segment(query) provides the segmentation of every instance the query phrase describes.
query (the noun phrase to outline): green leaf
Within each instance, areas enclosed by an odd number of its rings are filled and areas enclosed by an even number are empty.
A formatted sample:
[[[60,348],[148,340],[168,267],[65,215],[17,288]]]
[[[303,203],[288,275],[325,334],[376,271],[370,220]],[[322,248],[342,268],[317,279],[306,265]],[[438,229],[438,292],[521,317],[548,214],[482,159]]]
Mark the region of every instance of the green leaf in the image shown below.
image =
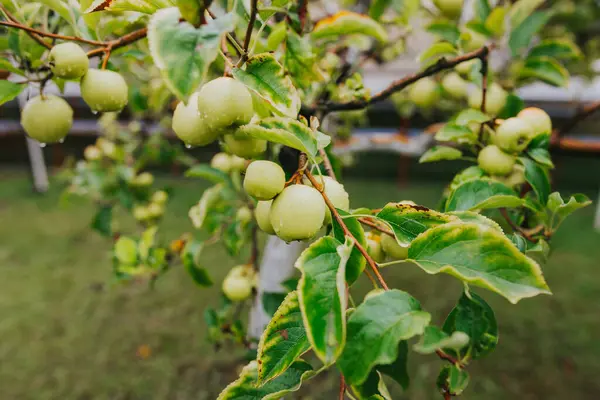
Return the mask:
[[[360,385],[368,378],[370,371],[378,365],[392,364],[399,356],[399,342],[421,334],[429,323],[431,317],[429,313],[422,311],[419,302],[407,293],[396,289],[392,289],[369,297],[349,316],[347,326],[347,342],[343,352],[338,362],[338,366],[350,385]]]
[[[455,331],[449,334],[437,327],[431,325],[426,327],[424,333],[419,342],[413,346],[414,351],[423,354],[431,354],[442,349],[447,348],[459,350],[465,347],[469,342],[469,337],[465,332]]]
[[[486,21],[492,9],[489,3],[489,0],[476,0],[474,6],[475,10],[475,14],[480,21]]]
[[[522,23],[518,24],[512,23],[513,30],[510,34],[509,41],[509,45],[513,56],[517,56],[523,48],[526,48],[530,43],[533,37],[548,21],[553,14],[549,11],[538,11],[540,12],[535,12],[527,17]]]
[[[519,197],[517,193],[511,188],[500,182],[486,178],[480,179],[471,179],[461,184],[451,192],[446,203],[446,211],[457,211],[480,210],[492,208],[517,207],[524,205],[525,201]]]
[[[233,76],[253,91],[261,98],[267,102],[277,113],[295,119],[297,116],[301,106],[301,101],[298,93],[285,69],[275,58],[273,54],[267,53],[252,56],[246,63],[246,69],[233,68]]]
[[[291,30],[287,34],[285,51],[285,55],[283,63],[286,71],[290,74],[295,84],[302,88],[308,88],[315,83],[323,81],[325,77],[318,67],[317,56],[313,48],[308,36],[303,37]]]
[[[104,236],[108,237],[112,235],[112,206],[101,206],[98,210],[94,216],[91,224],[91,228],[99,233]]]
[[[477,134],[470,129],[466,126],[462,126],[455,123],[447,123],[437,132],[435,136],[435,140],[442,142],[451,142],[471,144],[477,142]]]
[[[0,105],[1,105],[16,98],[23,90],[27,85],[18,84],[4,80],[0,80]]]
[[[220,170],[212,167],[206,164],[197,164],[188,169],[185,173],[185,177],[198,178],[202,178],[207,180],[213,183],[224,183],[230,181],[229,175]]]
[[[499,37],[503,35],[505,30],[505,19],[507,11],[507,8],[503,7],[495,7],[486,19],[484,24],[486,29],[495,36]]]
[[[393,230],[397,240],[402,246],[407,246],[420,234],[433,227],[456,220],[456,217],[446,215],[422,206],[418,206],[400,203],[388,203],[376,216],[378,219],[387,223]]]
[[[166,0],[96,0],[86,9],[85,13],[88,13],[102,11],[133,11],[147,14],[151,14],[162,8],[172,7],[175,5],[172,1]]]
[[[328,145],[330,141],[330,137],[318,131],[314,131],[301,122],[295,119],[284,117],[270,117],[251,124],[244,125],[239,128],[241,132],[258,139],[263,139],[288,146],[307,153],[310,157],[315,158],[318,154],[318,150],[323,148]]]
[[[205,4],[204,0],[175,0],[175,2],[180,11],[180,12],[184,19],[193,25],[197,26],[201,21],[200,16],[204,15],[205,9]]]
[[[419,62],[427,65],[431,64],[435,62],[441,58],[447,56],[452,56],[457,55],[458,51],[455,46],[450,43],[446,42],[437,42],[424,51],[419,55]]]
[[[418,236],[409,247],[408,258],[429,274],[447,273],[467,283],[482,287],[497,293],[508,299],[512,303],[516,303],[521,299],[538,295],[551,293],[544,279],[539,265],[522,254],[509,239],[495,229],[484,228],[476,224],[460,222],[447,224],[433,228]]]
[[[348,237],[344,244],[332,237],[327,236],[319,239],[309,246],[301,255],[295,263],[295,267],[303,273],[298,286],[298,296],[308,338],[315,353],[326,365],[331,365],[339,356],[344,346],[346,338],[346,330],[345,311],[347,301],[346,297],[345,270],[352,248],[352,242]]]
[[[491,219],[476,212],[468,211],[453,211],[446,214],[458,217],[461,221],[469,223],[474,223],[479,225],[483,228],[490,228],[495,229],[502,233],[503,232],[502,228],[498,223]]]
[[[392,400],[391,396],[380,373],[376,370],[372,370],[367,379],[360,385],[354,385],[350,387],[354,395],[357,400]]]
[[[240,221],[236,221],[227,225],[222,235],[223,244],[228,252],[231,256],[238,256],[244,245],[248,236],[247,224]]]
[[[283,373],[303,354],[310,349],[310,344],[308,340],[304,326],[297,292],[293,291],[287,295],[275,313],[262,335],[258,347],[258,384],[263,385],[267,382],[279,376]]]
[[[157,11],[152,17],[148,26],[148,36],[150,51],[155,64],[159,69],[167,86],[180,100],[185,101],[198,87],[205,79],[209,66],[217,57],[221,41],[226,32],[231,31],[235,28],[235,14],[231,13],[210,21],[206,24],[197,29],[187,22],[180,22],[181,16],[179,8],[173,7]]]
[[[331,16],[323,19],[318,22],[311,33],[312,38],[317,39],[338,39],[340,35],[357,34],[362,34],[370,36],[381,42],[386,42],[388,39],[388,35],[384,27],[371,18],[365,15],[348,11],[341,11]]]
[[[437,20],[430,23],[426,28],[427,31],[454,45],[456,44],[460,36],[460,32],[456,24],[450,21],[446,20]]]
[[[365,269],[366,261],[361,252],[355,247],[353,247],[346,265],[346,282],[350,285],[355,282]],[[363,227],[356,218],[344,218],[345,225],[359,243],[365,248],[367,244]],[[345,233],[335,218],[332,218],[332,229],[333,235],[340,243],[345,241]],[[337,209],[338,213],[343,217],[351,215],[342,209]]]
[[[464,347],[460,349],[452,349],[446,350],[461,358],[468,354],[474,359],[478,359],[488,354],[493,351],[498,341],[498,331],[497,324],[493,310],[481,297],[471,292],[464,292],[457,304],[449,314],[444,323],[443,330],[450,335],[456,332],[465,332],[469,337],[468,347]]]
[[[552,227],[556,227],[561,224],[564,219],[565,218],[572,213],[591,204],[591,200],[583,194],[576,194],[570,197],[566,204],[559,193],[555,192],[550,194],[547,202],[547,206],[552,216],[551,217]]]
[[[535,149],[528,150],[527,154],[534,160],[538,163],[546,167],[550,168],[554,168],[554,165],[551,159],[551,155],[547,149],[539,148],[533,148]]]
[[[434,146],[427,151],[419,158],[419,163],[433,162],[445,160],[454,160],[462,158],[462,152],[455,148],[447,146]]]
[[[300,360],[292,364],[283,374],[261,386],[256,386],[258,374],[258,366],[256,361],[253,361],[243,368],[239,378],[224,389],[217,398],[217,400],[273,400],[280,399],[285,395],[297,391],[303,382],[311,378],[321,371],[314,371],[310,365],[304,361]]]
[[[154,245],[156,234],[158,230],[158,226],[153,226],[146,229],[142,234],[140,240],[138,244],[138,250],[141,260],[146,260],[149,256],[150,250]]]
[[[528,57],[549,57],[564,60],[572,60],[581,58],[583,55],[581,51],[577,45],[568,39],[547,39],[543,40],[528,52]]]
[[[509,238],[513,243],[518,248],[521,253],[525,253],[527,247],[527,243],[525,238],[519,234],[515,233],[514,233],[507,235]]]
[[[39,0],[39,2],[45,5],[52,10],[62,17],[66,21],[67,21],[73,30],[75,34],[79,36],[81,33],[79,30],[77,22],[77,16],[74,9],[66,2],[61,0]]]
[[[528,150],[539,149],[537,148],[549,150],[550,140],[550,135],[546,133],[541,133],[537,135],[531,140],[531,141],[528,146]]]
[[[506,97],[506,103],[504,107],[498,115],[498,118],[507,119],[512,117],[516,117],[519,112],[525,108],[525,104],[523,100],[518,96],[512,93]]]
[[[471,123],[476,123],[481,124],[490,121],[491,117],[480,111],[472,108],[470,108],[462,111],[458,114],[454,121],[456,125],[465,126]]]
[[[10,61],[4,58],[0,58],[0,68],[1,70],[5,70],[18,75],[24,76],[25,72],[25,71],[18,68],[14,66],[13,65]]]
[[[213,206],[219,201],[223,188],[222,184],[218,184],[204,191],[198,203],[194,206],[190,208],[188,215],[191,219],[192,223],[196,229],[200,229],[204,227],[205,220],[209,210]]]
[[[114,256],[120,264],[129,265],[137,265],[138,255],[138,249],[137,242],[133,239],[125,236],[121,236],[115,243],[113,251]]]
[[[538,243],[533,244],[529,242],[527,243],[529,247],[525,252],[526,255],[534,260],[540,264],[545,264],[547,261],[550,254],[550,246],[545,240],[541,239],[536,242]]]
[[[196,240],[192,240],[187,243],[182,252],[181,259],[184,267],[196,284],[202,287],[209,287],[213,285],[213,282],[206,268],[202,267],[201,262],[201,254],[203,247],[203,243]]]
[[[400,341],[398,347],[398,355],[394,363],[375,366],[376,370],[388,376],[401,385],[403,389],[407,390],[409,386],[410,381],[408,373],[408,346],[407,341]]]
[[[271,317],[273,316],[285,298],[287,294],[276,292],[263,292],[262,297],[262,305],[267,315]]]
[[[375,0],[371,2],[369,9],[369,16],[375,20],[379,20],[381,16],[385,13],[386,9],[391,5],[392,1],[393,0]]]
[[[525,177],[527,181],[531,186],[541,203],[545,205],[548,200],[548,197],[550,193],[550,186],[549,175],[547,170],[532,160],[524,157],[520,157],[519,160],[525,167]]]
[[[513,4],[511,8],[509,13],[510,23],[513,28],[523,24],[527,18],[531,16],[535,9],[541,5],[545,0],[519,0]]]
[[[437,379],[437,386],[443,391],[448,391],[453,396],[459,396],[466,388],[470,380],[468,372],[453,365],[449,366],[447,365],[442,368]]]
[[[569,72],[559,63],[554,59],[547,57],[530,57],[527,58],[523,67],[519,72],[519,78],[523,79],[530,78],[538,79],[546,83],[559,87],[567,86],[569,81]]]

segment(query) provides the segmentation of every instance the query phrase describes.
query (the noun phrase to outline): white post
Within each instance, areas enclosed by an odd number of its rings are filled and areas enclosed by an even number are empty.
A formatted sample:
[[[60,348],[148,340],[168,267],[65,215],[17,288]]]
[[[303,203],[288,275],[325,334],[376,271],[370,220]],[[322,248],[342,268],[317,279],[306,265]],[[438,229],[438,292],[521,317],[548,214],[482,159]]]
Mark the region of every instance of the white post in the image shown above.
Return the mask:
[[[600,190],[599,192],[598,201],[596,207],[596,212],[594,226],[597,231],[600,231]]]
[[[49,183],[47,170],[44,159],[42,148],[38,142],[26,136],[27,148],[30,160],[34,189],[38,192],[43,193],[47,191],[49,187]],[[33,88],[30,86],[20,94],[18,99],[21,112],[29,97],[29,93]]]

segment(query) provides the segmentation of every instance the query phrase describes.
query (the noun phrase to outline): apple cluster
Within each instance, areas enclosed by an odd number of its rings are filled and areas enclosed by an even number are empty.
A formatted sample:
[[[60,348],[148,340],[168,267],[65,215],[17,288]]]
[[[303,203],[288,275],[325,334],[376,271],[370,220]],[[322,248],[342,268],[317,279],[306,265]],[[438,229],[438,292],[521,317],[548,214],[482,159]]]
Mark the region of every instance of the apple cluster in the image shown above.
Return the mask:
[[[88,106],[95,112],[117,112],[123,109],[128,103],[128,87],[123,77],[115,71],[94,69],[89,68],[89,60],[84,50],[78,45],[71,42],[54,45],[49,54],[49,60],[52,74],[56,77],[66,80],[80,80],[81,95]],[[41,143],[52,143],[62,141],[71,129],[73,122],[73,108],[63,99],[54,95],[40,94],[27,102],[21,113],[21,123],[27,135]]]

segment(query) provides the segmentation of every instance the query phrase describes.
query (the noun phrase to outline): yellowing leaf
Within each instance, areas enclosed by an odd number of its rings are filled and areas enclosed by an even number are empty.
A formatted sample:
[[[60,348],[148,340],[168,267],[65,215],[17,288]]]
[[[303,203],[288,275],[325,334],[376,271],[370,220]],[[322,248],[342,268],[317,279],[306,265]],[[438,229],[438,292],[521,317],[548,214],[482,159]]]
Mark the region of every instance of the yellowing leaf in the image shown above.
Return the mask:
[[[89,13],[101,11],[132,11],[149,14],[155,13],[158,9],[172,7],[176,4],[169,0],[95,0],[85,11],[85,13]]]
[[[354,34],[364,34],[373,37],[381,42],[385,42],[389,39],[386,30],[377,22],[371,18],[365,15],[348,11],[341,11],[331,16],[323,19],[316,24],[311,34],[314,39],[327,38],[336,38],[341,35]]]

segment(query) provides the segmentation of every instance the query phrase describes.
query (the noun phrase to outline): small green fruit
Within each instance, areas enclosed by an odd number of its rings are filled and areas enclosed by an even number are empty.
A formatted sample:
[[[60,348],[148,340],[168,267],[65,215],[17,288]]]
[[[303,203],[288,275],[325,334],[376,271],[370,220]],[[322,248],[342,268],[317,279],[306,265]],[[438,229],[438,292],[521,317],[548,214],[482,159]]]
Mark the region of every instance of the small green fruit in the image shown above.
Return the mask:
[[[515,164],[511,173],[505,178],[502,181],[504,184],[510,187],[516,187],[521,185],[526,182],[524,171],[524,167],[519,164]]]
[[[186,145],[195,146],[204,146],[216,140],[219,136],[220,131],[208,129],[203,119],[198,111],[198,93],[193,93],[187,104],[180,102],[177,106],[173,115],[172,124],[172,128],[175,133]]]
[[[493,115],[498,115],[502,110],[506,104],[507,94],[505,90],[501,86],[496,83],[492,83],[488,88],[486,95],[486,113]],[[482,101],[482,90],[478,88],[470,92],[468,99],[468,103],[471,108],[480,109]]]
[[[243,187],[248,194],[259,200],[268,200],[272,199],[280,193],[284,189],[285,183],[285,174],[282,168],[274,162],[262,160],[254,161],[248,166],[243,183]]]
[[[478,158],[479,167],[491,175],[505,176],[512,172],[515,161],[515,157],[503,152],[497,145],[489,145],[480,151]]]
[[[383,262],[385,259],[385,255],[382,248],[381,241],[381,237],[373,232],[367,232],[366,235],[367,251],[373,260],[379,263]]]
[[[413,84],[410,88],[409,94],[409,98],[413,103],[422,108],[428,108],[433,106],[438,100],[439,96],[438,85],[434,79],[426,77],[419,80]]]
[[[202,86],[199,92],[198,103],[198,109],[203,118],[208,129],[220,131],[231,126],[236,126],[248,123],[251,119],[254,113],[253,108],[252,97],[245,85],[229,77],[220,77],[209,82]]]
[[[251,296],[253,287],[254,275],[249,269],[249,267],[244,265],[235,267],[230,271],[224,280],[222,286],[223,292],[228,299],[232,301],[242,301],[247,299]]]
[[[442,86],[447,93],[453,97],[458,99],[467,96],[467,82],[460,77],[458,73],[454,72],[451,72],[444,77],[442,81]]]
[[[292,185],[284,189],[275,199],[271,207],[270,220],[276,234],[282,239],[286,241],[301,240],[308,239],[314,236],[319,230],[322,227],[326,212],[326,205],[320,193],[314,188],[304,185]]]
[[[231,170],[232,165],[231,164],[231,160],[229,155],[225,153],[217,153],[212,158],[210,163],[211,167],[220,170],[225,173],[229,173]]]
[[[29,100],[24,107],[21,114],[21,124],[29,137],[36,140],[41,143],[54,143],[63,140],[70,130],[73,123],[73,110],[69,104],[62,98],[52,95],[37,96]]]
[[[164,206],[159,204],[154,203],[150,203],[147,208],[148,212],[149,218],[160,218],[164,213]]]
[[[153,194],[150,201],[157,204],[162,205],[166,204],[167,200],[168,200],[168,196],[167,192],[161,190],[154,193]]]
[[[78,45],[72,42],[66,42],[54,46],[49,53],[49,58],[52,73],[56,76],[63,79],[78,79],[85,75],[88,69],[89,60],[84,50]]]
[[[271,208],[273,200],[267,201],[259,201],[255,209],[255,217],[258,225],[261,230],[268,234],[273,235],[275,234],[275,230],[274,230],[270,220]]]
[[[112,159],[116,159],[118,154],[117,155],[118,152],[117,147],[114,142],[111,141],[101,137],[101,138],[97,138],[96,145],[105,156]]]
[[[522,110],[516,117],[526,122],[530,125],[532,137],[534,137],[540,134],[546,134],[550,135],[552,131],[552,122],[550,116],[543,110],[539,108],[535,107],[529,107]]]
[[[267,147],[267,141],[246,136],[231,134],[226,134],[223,138],[227,151],[237,156],[250,159],[257,157],[264,153]]]
[[[465,51],[474,51],[481,48],[486,45],[487,41],[488,41],[488,37],[483,34],[472,29],[468,29],[464,30],[469,34],[469,39],[464,42],[463,47]]]
[[[113,112],[120,111],[128,104],[128,87],[123,77],[116,72],[108,70],[89,69],[81,81],[81,94],[85,102],[94,112]]]
[[[464,76],[468,76],[476,64],[479,68],[480,66],[480,60],[478,59],[471,59],[473,60],[466,61],[459,64],[455,67],[455,69],[460,75]]]
[[[328,176],[316,176],[315,180],[325,186],[323,186],[325,194],[336,208],[346,211],[349,211],[350,207],[349,200],[349,196],[343,185],[334,179]],[[332,219],[330,210],[327,208],[324,222],[325,226],[331,223]],[[311,182],[304,177],[303,182],[307,185],[312,186]]]
[[[150,218],[150,215],[147,207],[138,205],[133,208],[133,215],[136,220],[140,221],[144,221]]]
[[[532,137],[530,125],[526,122],[519,118],[509,118],[502,123],[498,128],[494,137],[494,143],[503,150],[510,153],[517,153],[523,151],[528,145]]]
[[[139,187],[145,187],[150,186],[154,183],[154,178],[152,174],[148,172],[144,172],[136,176],[130,181],[130,185],[132,186]]]
[[[231,163],[231,169],[235,171],[242,171],[246,170],[247,166],[246,159],[239,157],[235,155],[231,155],[230,157]]]
[[[408,256],[408,247],[403,247],[398,244],[395,238],[384,233],[381,237],[381,245],[384,251],[391,259],[396,260],[405,260]]]
[[[100,149],[96,146],[92,145],[88,145],[84,150],[84,158],[89,161],[96,161],[101,159],[102,157],[102,153]]]
[[[245,224],[249,223],[252,219],[252,212],[249,208],[244,206],[244,207],[239,208],[236,213],[236,220],[240,221],[241,223]]]
[[[462,12],[463,6],[463,0],[434,0],[434,3],[439,10],[447,17],[452,18],[456,18],[460,16]]]

